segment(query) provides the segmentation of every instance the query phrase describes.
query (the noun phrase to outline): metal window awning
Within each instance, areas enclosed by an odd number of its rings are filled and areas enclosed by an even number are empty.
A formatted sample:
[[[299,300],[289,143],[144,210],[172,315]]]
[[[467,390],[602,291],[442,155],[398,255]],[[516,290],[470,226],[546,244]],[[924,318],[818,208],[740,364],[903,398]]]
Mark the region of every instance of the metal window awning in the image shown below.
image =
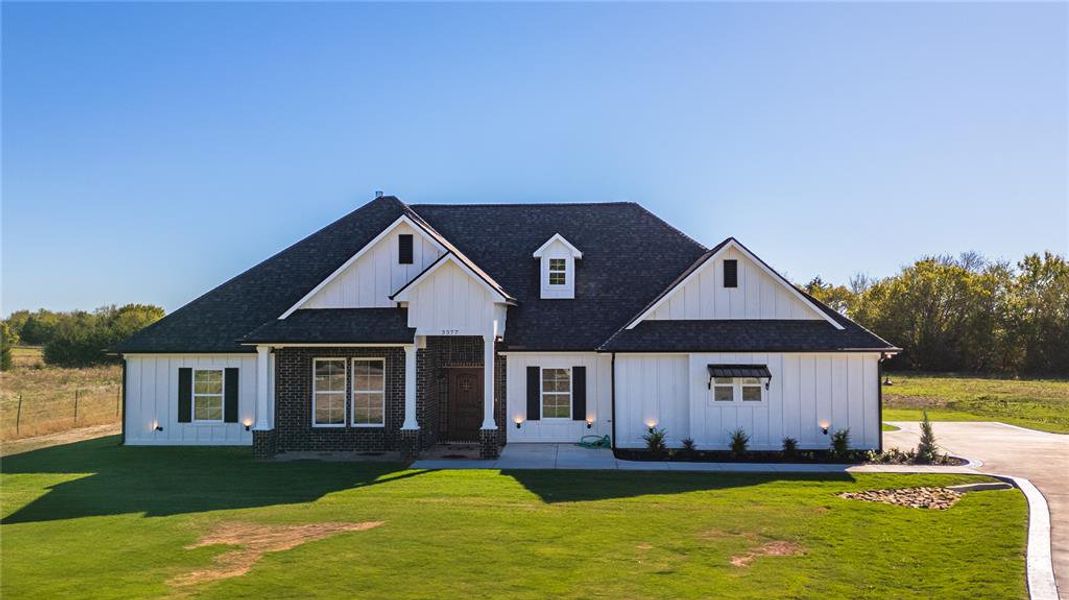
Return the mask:
[[[734,378],[754,378],[765,379],[765,386],[767,390],[772,377],[767,365],[759,364],[707,364],[709,376],[709,386],[711,386],[712,379],[717,377]]]

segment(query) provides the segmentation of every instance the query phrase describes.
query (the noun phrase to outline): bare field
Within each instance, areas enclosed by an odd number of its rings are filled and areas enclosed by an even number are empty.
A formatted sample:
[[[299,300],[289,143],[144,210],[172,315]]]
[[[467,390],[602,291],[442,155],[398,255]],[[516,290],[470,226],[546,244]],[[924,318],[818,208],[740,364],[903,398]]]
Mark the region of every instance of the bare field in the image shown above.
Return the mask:
[[[70,429],[121,422],[121,367],[117,365],[73,369],[44,366],[40,356],[40,348],[13,348],[15,368],[0,375],[0,438],[7,440],[44,435]]]

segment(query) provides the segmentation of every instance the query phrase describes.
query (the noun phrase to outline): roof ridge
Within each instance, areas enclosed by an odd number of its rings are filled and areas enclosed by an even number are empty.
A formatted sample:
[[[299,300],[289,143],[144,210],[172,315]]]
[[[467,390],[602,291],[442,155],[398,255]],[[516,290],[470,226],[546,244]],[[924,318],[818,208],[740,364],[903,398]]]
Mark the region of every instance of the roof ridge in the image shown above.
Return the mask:
[[[507,203],[503,202],[499,203],[421,203],[409,205],[412,207],[455,207],[461,208],[472,207],[518,207],[557,206],[600,206],[623,205],[633,205],[642,208],[639,203],[632,201],[610,201],[598,202],[594,201],[592,202],[523,202]]]

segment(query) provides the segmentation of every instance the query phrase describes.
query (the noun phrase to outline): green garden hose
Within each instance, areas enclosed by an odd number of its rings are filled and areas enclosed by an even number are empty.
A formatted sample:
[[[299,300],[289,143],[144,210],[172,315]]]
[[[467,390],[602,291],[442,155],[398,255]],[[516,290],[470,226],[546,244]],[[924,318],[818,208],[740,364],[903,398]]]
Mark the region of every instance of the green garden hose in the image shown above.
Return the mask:
[[[584,435],[577,444],[578,446],[591,449],[600,448],[611,448],[611,441],[608,435],[601,436],[593,435]]]

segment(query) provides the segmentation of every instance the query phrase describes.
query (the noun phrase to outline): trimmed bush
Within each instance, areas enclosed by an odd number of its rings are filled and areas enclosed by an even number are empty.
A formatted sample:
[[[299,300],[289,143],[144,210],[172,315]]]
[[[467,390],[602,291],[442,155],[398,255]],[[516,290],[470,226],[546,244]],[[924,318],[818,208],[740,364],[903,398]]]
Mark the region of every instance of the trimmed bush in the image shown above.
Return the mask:
[[[732,454],[737,457],[742,456],[746,451],[751,437],[741,428],[739,428],[730,433],[730,446]]]
[[[838,458],[846,457],[849,452],[850,447],[849,430],[848,428],[846,429],[841,429],[834,432],[831,439],[831,447],[832,455]]]
[[[928,464],[939,462],[941,457],[940,456],[933,429],[926,410],[923,413],[923,419],[920,426],[921,432],[920,440],[916,450],[916,460],[921,463]]]
[[[665,442],[666,432],[663,428],[661,429],[652,428],[648,433],[643,436],[643,439],[646,443],[647,449],[653,456],[662,457],[667,454],[667,447]]]
[[[785,456],[790,457],[795,457],[797,454],[798,441],[794,438],[789,436],[782,439],[782,451]]]

